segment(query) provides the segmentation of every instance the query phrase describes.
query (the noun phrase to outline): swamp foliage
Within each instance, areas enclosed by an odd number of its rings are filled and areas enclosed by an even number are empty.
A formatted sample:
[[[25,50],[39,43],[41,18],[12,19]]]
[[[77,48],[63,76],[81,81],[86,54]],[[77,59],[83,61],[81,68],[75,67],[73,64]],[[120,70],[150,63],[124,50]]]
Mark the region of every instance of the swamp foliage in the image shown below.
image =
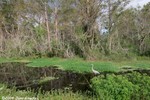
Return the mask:
[[[44,93],[39,90],[39,91],[35,93],[35,92],[29,89],[27,91],[23,90],[16,90],[16,88],[15,87],[10,89],[5,85],[4,84],[0,84],[0,98],[8,96],[11,97],[24,97],[37,98],[40,100],[63,100],[67,99],[72,100],[132,100],[149,100],[150,98],[150,92],[149,94],[150,88],[149,89],[150,83],[150,78],[147,74],[143,74],[136,72],[132,72],[134,73],[130,73],[121,75],[107,75],[107,77],[105,79],[103,75],[95,77],[92,79],[91,80],[91,85],[92,91],[83,92],[79,91],[77,92],[73,92],[69,89],[61,90],[53,90],[45,92]]]
[[[109,71],[114,72],[121,71],[121,65],[127,65],[136,68],[143,68],[147,69],[150,68],[150,64],[149,60],[150,54],[150,7],[150,3],[148,3],[142,7],[132,8],[125,8],[130,2],[132,0],[0,0],[0,58],[0,62],[28,62],[27,67],[33,67],[56,66],[63,70],[69,70],[81,73],[84,72],[91,72],[91,68],[90,64],[92,63],[95,65],[94,69],[100,71]],[[16,89],[8,89],[4,84],[0,89],[0,97],[5,96],[35,96],[42,100],[76,99],[80,100],[95,99],[112,99],[119,100],[121,99],[150,100],[149,93],[150,80],[148,75],[136,73],[131,74],[123,75],[108,75],[106,79],[104,79],[100,76],[95,77],[91,81],[91,87],[93,91],[90,96],[79,92],[75,93],[71,91],[53,91],[42,94],[40,92],[37,94],[30,90],[26,91],[16,91]],[[31,59],[25,60],[20,58],[31,57]],[[138,60],[142,58],[147,59],[146,61]],[[71,59],[75,57],[79,57],[81,59]],[[48,59],[45,57],[53,57],[55,58]],[[121,62],[119,60],[126,60],[128,61]],[[147,56],[141,58],[136,56]],[[43,79],[42,82],[46,80],[51,78]],[[19,58],[20,60],[17,60],[12,58]],[[12,59],[1,59],[3,58],[10,58]],[[109,62],[112,61],[118,61],[120,62]],[[99,62],[99,60],[103,61],[105,62]],[[32,58],[38,58],[37,60]],[[87,61],[83,61],[84,58]],[[70,59],[63,59],[68,58]]]
[[[142,74],[135,72],[124,75],[108,75],[106,79],[100,76],[93,78],[91,82],[93,90],[94,90],[98,98],[102,100],[146,100],[150,99],[150,87],[149,89],[150,83],[150,77],[146,74]]]
[[[51,57],[55,56],[69,58],[73,57],[78,56],[85,59],[95,60],[100,59],[106,59],[110,60],[119,59],[132,59],[135,55],[146,56],[150,56],[150,28],[149,30],[150,24],[149,25],[150,19],[150,3],[147,3],[144,7],[138,8],[125,8],[130,1],[131,0],[61,0],[38,0],[34,1],[18,0],[1,0],[0,5],[0,57],[23,57],[30,56],[39,57],[46,56]]]

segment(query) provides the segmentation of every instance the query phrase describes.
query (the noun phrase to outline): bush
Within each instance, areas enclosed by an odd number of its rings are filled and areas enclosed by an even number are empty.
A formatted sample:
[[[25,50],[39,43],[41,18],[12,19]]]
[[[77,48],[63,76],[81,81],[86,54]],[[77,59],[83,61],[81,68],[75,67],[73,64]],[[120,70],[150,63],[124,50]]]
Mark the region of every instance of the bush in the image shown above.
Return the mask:
[[[141,74],[137,72],[132,72],[134,73],[131,73],[123,75],[108,75],[106,79],[105,79],[100,76],[96,77],[91,80],[92,85],[92,88],[98,97],[98,98],[106,100],[131,100],[129,99],[136,100],[150,100],[150,78],[149,76],[145,74]]]
[[[99,76],[92,79],[92,87],[99,99],[110,100],[127,100],[131,99],[131,97],[135,90],[136,89],[139,87],[135,85],[128,81],[128,79],[120,75],[117,76],[113,75],[108,75],[106,79],[103,79]]]
[[[133,94],[132,99],[137,100],[150,100],[150,77],[145,74],[142,75],[142,74],[136,72],[128,74],[124,77],[128,78],[129,81],[133,83],[133,84],[138,86],[139,87],[141,88],[138,88],[138,91],[134,93],[134,96]]]

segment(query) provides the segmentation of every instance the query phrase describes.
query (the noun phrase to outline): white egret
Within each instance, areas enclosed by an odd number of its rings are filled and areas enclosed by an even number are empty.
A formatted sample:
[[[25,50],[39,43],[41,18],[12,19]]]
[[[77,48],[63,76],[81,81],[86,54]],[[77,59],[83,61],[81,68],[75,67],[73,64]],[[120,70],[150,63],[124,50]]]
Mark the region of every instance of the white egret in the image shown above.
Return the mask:
[[[95,74],[101,74],[99,72],[93,69],[93,66],[95,65],[91,64],[92,66],[92,72]]]

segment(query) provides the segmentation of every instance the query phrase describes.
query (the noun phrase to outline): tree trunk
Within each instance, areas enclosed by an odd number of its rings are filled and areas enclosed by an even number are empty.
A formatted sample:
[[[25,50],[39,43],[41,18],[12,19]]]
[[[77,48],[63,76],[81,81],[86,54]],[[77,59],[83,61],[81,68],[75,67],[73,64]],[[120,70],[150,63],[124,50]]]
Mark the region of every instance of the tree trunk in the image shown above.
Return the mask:
[[[57,7],[55,7],[55,35],[56,43],[58,43],[58,17],[57,13],[58,11]]]
[[[1,33],[0,36],[0,51],[3,51],[3,47],[2,49],[3,45],[3,33]]]
[[[112,43],[111,29],[111,7],[110,9],[111,4],[110,0],[108,0],[108,30],[109,34],[108,41],[108,49],[109,53],[111,53]]]
[[[50,31],[48,18],[47,9],[47,4],[45,2],[45,19],[47,31],[47,40],[48,44],[48,48],[51,52],[51,42]]]

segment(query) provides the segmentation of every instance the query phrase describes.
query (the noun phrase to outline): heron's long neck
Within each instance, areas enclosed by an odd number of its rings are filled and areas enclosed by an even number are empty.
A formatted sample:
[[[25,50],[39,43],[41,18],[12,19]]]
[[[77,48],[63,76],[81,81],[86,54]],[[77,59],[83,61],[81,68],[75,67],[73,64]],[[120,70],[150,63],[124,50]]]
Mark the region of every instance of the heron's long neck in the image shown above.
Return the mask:
[[[92,66],[92,71],[93,69],[93,64]]]

